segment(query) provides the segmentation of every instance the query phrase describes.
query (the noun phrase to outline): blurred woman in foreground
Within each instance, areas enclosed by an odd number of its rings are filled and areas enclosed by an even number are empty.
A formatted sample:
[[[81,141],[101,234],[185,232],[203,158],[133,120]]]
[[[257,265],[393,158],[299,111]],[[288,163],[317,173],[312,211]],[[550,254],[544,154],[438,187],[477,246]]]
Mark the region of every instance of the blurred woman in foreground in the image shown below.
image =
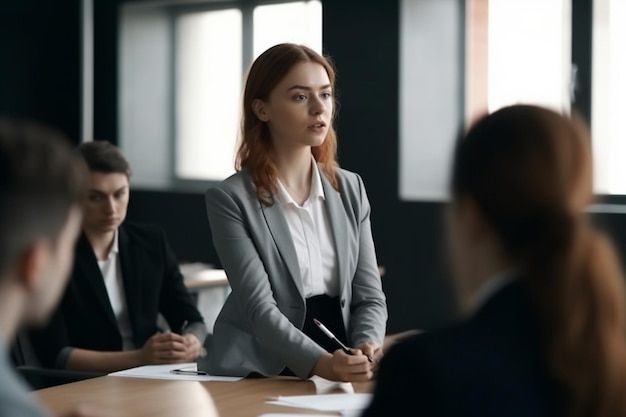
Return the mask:
[[[453,166],[448,223],[452,257],[461,300],[473,311],[467,320],[451,328],[420,334],[394,346],[382,362],[373,401],[364,416],[386,415],[391,404],[430,416],[626,416],[626,360],[624,278],[612,246],[606,237],[593,228],[585,208],[592,200],[592,173],[590,144],[586,127],[581,123],[546,109],[525,105],[514,105],[480,119],[457,145]]]

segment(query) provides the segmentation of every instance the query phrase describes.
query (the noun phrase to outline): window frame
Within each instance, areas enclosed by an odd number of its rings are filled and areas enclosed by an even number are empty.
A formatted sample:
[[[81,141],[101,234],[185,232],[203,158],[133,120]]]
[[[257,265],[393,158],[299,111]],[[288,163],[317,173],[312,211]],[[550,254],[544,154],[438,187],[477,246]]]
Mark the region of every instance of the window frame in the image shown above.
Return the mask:
[[[592,124],[593,66],[593,44],[594,0],[571,0],[571,70],[572,78],[571,83],[570,106],[571,112],[580,115],[592,130]],[[626,194],[612,194],[598,193],[594,191],[595,204],[593,210],[600,212],[615,210],[615,205],[626,206]],[[471,109],[466,109],[466,117]],[[610,207],[601,207],[606,204]]]
[[[591,130],[592,124],[593,66],[593,44],[594,0],[572,0],[572,70],[576,72],[574,83],[575,94],[571,98],[571,108],[584,118]],[[609,212],[617,206],[626,206],[626,194],[607,194],[594,192],[596,212]],[[603,209],[603,205],[609,205]]]
[[[181,190],[204,190],[220,182],[222,180],[195,179],[180,177],[177,173],[178,144],[176,134],[177,127],[176,122],[176,58],[176,20],[181,16],[195,13],[220,11],[230,9],[239,9],[242,14],[242,63],[241,74],[243,78],[253,60],[254,36],[254,9],[260,6],[284,4],[311,0],[235,0],[231,1],[221,1],[187,4],[171,4],[163,7],[168,16],[170,52],[170,76],[168,88],[168,94],[171,99],[168,113],[170,130],[168,134],[170,139],[168,144],[170,153],[169,164],[169,175],[170,188]],[[242,89],[246,81],[242,80]]]

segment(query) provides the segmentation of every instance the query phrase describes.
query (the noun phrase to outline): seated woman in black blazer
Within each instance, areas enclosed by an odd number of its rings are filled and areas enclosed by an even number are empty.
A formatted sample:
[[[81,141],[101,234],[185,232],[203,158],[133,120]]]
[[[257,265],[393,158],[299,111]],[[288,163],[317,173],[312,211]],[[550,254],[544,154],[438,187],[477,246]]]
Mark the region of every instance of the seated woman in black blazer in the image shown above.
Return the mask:
[[[162,231],[157,227],[124,222],[129,200],[129,186],[130,166],[119,149],[105,140],[82,143],[79,149],[89,169],[88,190],[81,202],[83,214],[82,233],[76,245],[74,267],[68,286],[58,310],[46,328],[31,334],[33,347],[44,366],[98,372],[109,372],[148,364],[194,362],[203,352],[203,345],[207,332],[203,319],[185,286],[175,256]],[[171,331],[163,331],[156,325],[159,313],[166,319]]]
[[[381,362],[373,400],[363,417],[390,415],[392,409],[408,410],[403,415],[444,416],[587,416],[602,417],[626,415],[626,361],[624,279],[616,256],[609,241],[592,227],[584,210],[592,195],[592,174],[590,145],[586,128],[580,122],[536,106],[514,105],[480,119],[457,145],[451,181],[452,202],[447,210],[452,259],[461,295],[472,294],[472,298],[461,298],[474,310],[467,320],[453,327],[420,334],[395,345]]]

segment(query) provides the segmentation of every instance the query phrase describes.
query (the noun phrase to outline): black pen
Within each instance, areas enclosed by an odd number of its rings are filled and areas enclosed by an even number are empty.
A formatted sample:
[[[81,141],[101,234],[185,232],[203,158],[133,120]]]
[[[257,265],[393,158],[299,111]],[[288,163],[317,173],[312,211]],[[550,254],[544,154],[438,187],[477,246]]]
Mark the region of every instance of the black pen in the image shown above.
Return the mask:
[[[350,348],[349,348],[338,339],[327,327],[318,320],[314,318],[313,320],[316,325],[321,331],[338,345],[346,354],[353,355],[353,353]],[[367,357],[369,362],[373,362],[373,359],[368,355]]]
[[[188,369],[180,368],[182,369],[176,369],[170,370],[170,373],[174,374],[185,375],[197,376],[208,375],[208,373],[204,371]]]

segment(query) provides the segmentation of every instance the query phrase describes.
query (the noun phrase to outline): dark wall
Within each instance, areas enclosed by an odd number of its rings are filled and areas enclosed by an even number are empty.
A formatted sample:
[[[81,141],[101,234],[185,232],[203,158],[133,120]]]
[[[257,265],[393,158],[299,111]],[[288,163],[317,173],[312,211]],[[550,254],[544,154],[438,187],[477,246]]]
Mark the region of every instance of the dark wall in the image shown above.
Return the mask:
[[[80,0],[51,1],[47,0],[3,0],[0,4],[0,114],[21,118],[33,119],[54,126],[68,136],[72,142],[77,143],[80,139],[81,79],[80,30]]]
[[[118,62],[118,5],[122,2],[117,0],[93,0],[94,14],[94,128],[94,139],[109,140],[117,144],[118,119],[117,114]]]
[[[204,195],[197,193],[133,190],[132,189],[127,218],[130,220],[157,224],[163,227],[170,242],[180,262],[202,262],[220,266],[219,260],[212,244],[210,230],[204,204]]]

